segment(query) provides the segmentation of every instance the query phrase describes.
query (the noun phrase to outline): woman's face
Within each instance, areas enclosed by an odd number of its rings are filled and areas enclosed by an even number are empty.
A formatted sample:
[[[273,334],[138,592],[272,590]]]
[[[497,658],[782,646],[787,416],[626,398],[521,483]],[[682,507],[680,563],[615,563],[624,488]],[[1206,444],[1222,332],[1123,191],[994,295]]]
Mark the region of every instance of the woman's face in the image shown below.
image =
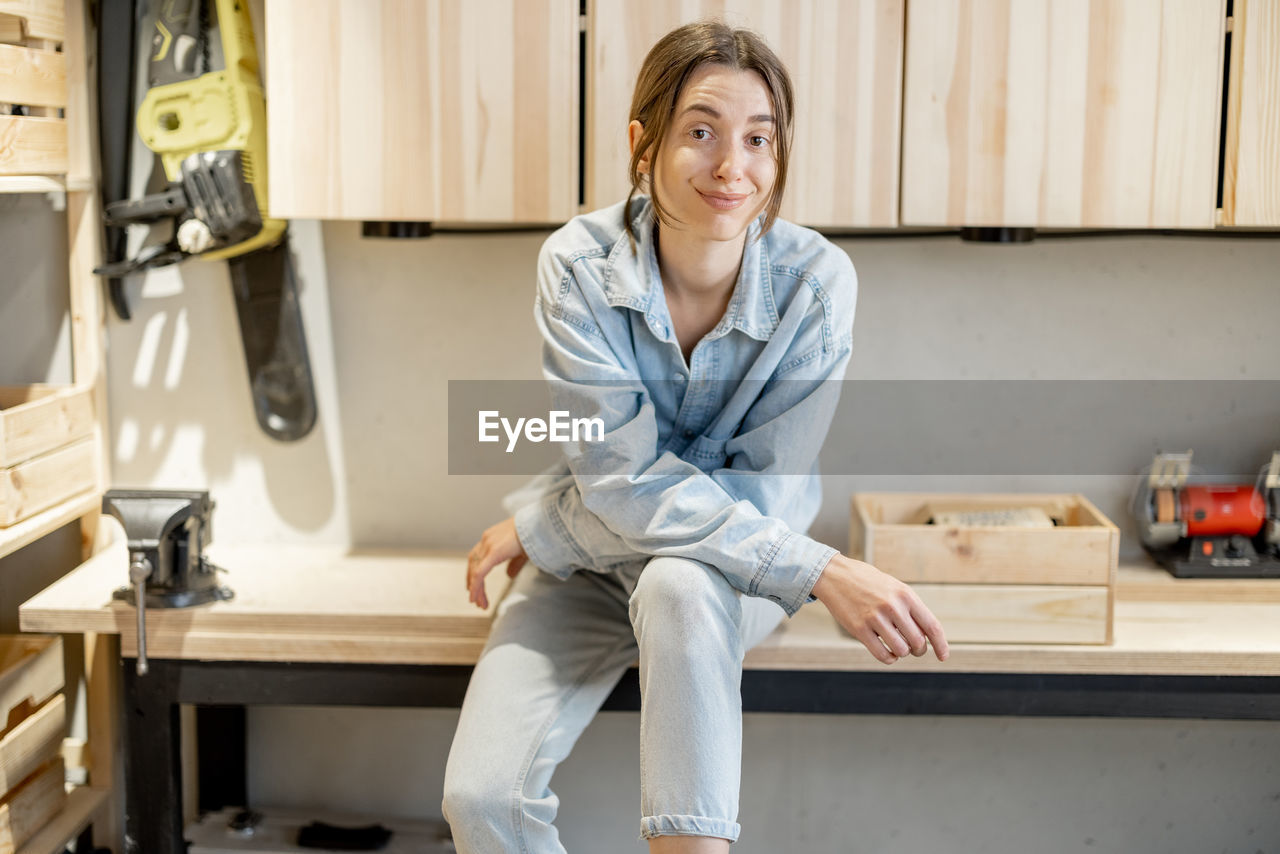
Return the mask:
[[[769,92],[758,73],[710,63],[695,69],[681,92],[655,167],[645,159],[641,171],[648,171],[656,194],[674,221],[673,228],[705,240],[730,241],[739,238],[768,203],[778,170],[774,156],[775,123]],[[633,123],[632,139],[638,138],[638,123]]]

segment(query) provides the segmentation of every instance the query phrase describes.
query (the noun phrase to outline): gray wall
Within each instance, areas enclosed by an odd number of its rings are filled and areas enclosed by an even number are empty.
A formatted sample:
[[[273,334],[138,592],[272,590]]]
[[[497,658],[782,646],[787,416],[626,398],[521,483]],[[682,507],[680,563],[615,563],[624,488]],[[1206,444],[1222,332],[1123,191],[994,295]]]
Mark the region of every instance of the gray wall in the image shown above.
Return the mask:
[[[538,344],[531,317],[532,270],[542,235],[450,236],[403,244],[361,240],[357,223],[297,223],[295,239],[322,420],[313,435],[291,446],[272,442],[254,426],[226,271],[218,265],[192,264],[151,274],[131,287],[137,315],[130,324],[109,320],[109,373],[114,479],[117,485],[208,486],[218,503],[215,535],[220,542],[324,542],[464,548],[499,515],[498,498],[523,478],[448,476],[444,414],[448,379],[537,378]],[[742,852],[936,850],[955,852],[1092,851],[1275,851],[1280,844],[1280,725],[1270,723],[905,717],[749,716],[746,725]],[[1176,238],[1048,240],[1016,248],[920,239],[840,240],[860,272],[852,379],[1280,379],[1275,319],[1280,313],[1280,241]],[[423,816],[438,815],[441,772],[457,712],[440,710],[256,709],[250,715],[251,796],[258,804],[302,804]],[[637,715],[604,714],[557,776],[565,843],[574,851],[638,851]],[[814,535],[841,548],[846,544],[848,496],[857,489],[1021,489],[1082,491],[1123,524],[1130,477],[1113,475],[1042,477],[831,477]],[[7,258],[16,239],[6,224],[2,244]]]
[[[25,385],[35,383],[69,383],[71,374],[66,215],[44,194],[0,194],[0,321],[0,385]],[[0,559],[0,633],[18,633],[18,607],[79,563],[81,551],[79,526],[74,522],[19,551]],[[65,686],[72,733],[83,738],[85,716],[79,682],[83,669],[81,636],[64,637]]]

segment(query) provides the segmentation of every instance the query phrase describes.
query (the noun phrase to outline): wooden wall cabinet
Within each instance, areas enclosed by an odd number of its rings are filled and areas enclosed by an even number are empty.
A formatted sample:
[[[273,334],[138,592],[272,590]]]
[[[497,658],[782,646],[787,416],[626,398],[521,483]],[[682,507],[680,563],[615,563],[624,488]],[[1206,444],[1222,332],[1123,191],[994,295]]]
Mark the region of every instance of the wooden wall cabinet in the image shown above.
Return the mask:
[[[268,0],[266,7],[266,85],[269,128],[269,209],[272,216],[290,218],[551,222],[569,220],[578,210],[579,0]]]
[[[685,22],[718,16],[731,25],[751,28],[762,34],[790,70],[797,93],[795,141],[782,216],[808,225],[831,227],[882,227],[898,225],[898,186],[904,2],[900,0],[825,0],[797,3],[780,0],[705,0],[630,2],[591,0],[588,7],[586,154],[586,208],[593,209],[624,200],[629,189],[627,127],[634,83],[645,54],[662,35]]]
[[[1215,219],[1226,0],[963,0],[912,0],[907,11],[902,184],[902,225],[1183,228],[1211,228]]]
[[[1280,227],[1280,0],[1234,0],[1229,82],[1227,134],[1224,151],[1223,225]]]

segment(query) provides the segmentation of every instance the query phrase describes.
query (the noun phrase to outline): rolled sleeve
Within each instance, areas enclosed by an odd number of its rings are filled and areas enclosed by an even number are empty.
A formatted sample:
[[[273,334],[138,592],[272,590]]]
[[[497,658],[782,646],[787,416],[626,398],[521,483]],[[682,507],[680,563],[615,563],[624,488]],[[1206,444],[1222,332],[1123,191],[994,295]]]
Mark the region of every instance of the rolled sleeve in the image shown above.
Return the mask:
[[[792,532],[785,535],[765,557],[752,584],[752,589],[747,591],[750,595],[763,596],[779,604],[790,617],[803,605],[812,600],[811,591],[829,561],[838,553],[836,549],[818,542],[806,536]]]
[[[575,568],[589,564],[589,558],[578,546],[575,538],[567,528],[555,505],[563,493],[552,493],[520,508],[514,515],[517,536],[529,559],[534,565],[558,577],[567,578]]]

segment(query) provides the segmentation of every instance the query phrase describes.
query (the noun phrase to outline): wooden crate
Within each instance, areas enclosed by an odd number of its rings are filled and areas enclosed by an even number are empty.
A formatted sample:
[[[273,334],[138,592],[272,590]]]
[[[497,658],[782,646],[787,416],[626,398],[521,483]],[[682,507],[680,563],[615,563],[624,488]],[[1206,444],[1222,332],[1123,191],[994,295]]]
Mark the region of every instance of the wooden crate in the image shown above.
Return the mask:
[[[0,854],[12,853],[61,810],[66,800],[64,763],[61,754],[65,725],[65,701],[61,691],[63,687],[62,641],[58,635],[0,635],[0,714],[3,718],[0,734]]]
[[[1008,494],[866,493],[853,496],[849,553],[912,585],[943,623],[949,642],[1019,643],[1110,643],[1120,530],[1088,500],[1079,494]],[[926,524],[934,513],[949,510],[989,510],[1021,507],[1040,508],[1057,523],[1053,528],[1014,528],[998,526],[943,526]]]
[[[64,762],[60,755],[44,764],[18,787],[0,799],[0,854],[11,854],[33,836],[62,810],[67,800]]]
[[[94,438],[86,438],[8,469],[0,470],[0,527],[6,527],[28,518],[63,501],[93,489],[97,482],[96,458],[97,446]]]
[[[58,693],[8,728],[0,739],[0,792],[8,792],[14,789],[46,762],[61,754],[66,725],[64,695]]]
[[[10,735],[16,725],[62,690],[64,679],[62,642],[59,635],[20,634],[16,635],[0,635],[0,715],[4,716],[0,737]]]
[[[97,444],[93,438],[94,420],[92,388],[37,386],[0,388],[0,528],[13,525],[78,494],[94,489],[97,485]]]
[[[6,469],[91,435],[95,424],[92,389],[87,387],[43,385],[12,387],[0,386],[0,469]]]
[[[69,103],[67,57],[56,49],[65,37],[64,0],[0,0],[0,141],[0,176],[18,176],[64,174],[69,171],[68,132],[62,111]]]

